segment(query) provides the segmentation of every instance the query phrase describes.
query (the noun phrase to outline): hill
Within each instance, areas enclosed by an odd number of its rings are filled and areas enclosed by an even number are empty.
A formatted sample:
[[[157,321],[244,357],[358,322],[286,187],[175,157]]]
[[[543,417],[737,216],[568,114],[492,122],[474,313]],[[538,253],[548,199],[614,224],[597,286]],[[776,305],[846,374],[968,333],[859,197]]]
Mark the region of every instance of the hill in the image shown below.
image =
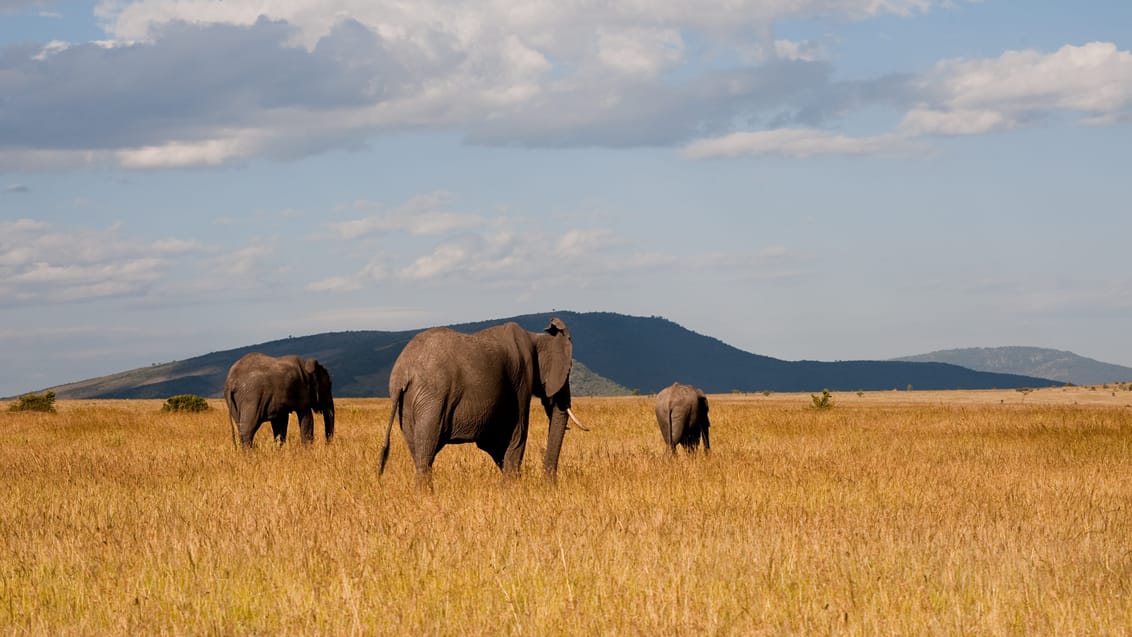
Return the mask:
[[[1117,382],[1132,381],[1132,368],[1103,362],[1078,355],[1072,352],[1045,348],[1013,346],[1003,347],[951,349],[893,359],[900,361],[948,363],[979,371],[1018,374],[1080,385],[1090,385]]]
[[[883,390],[892,389],[968,389],[1054,386],[1054,381],[1025,376],[975,371],[951,364],[892,361],[788,361],[752,354],[658,317],[637,317],[611,313],[578,313],[565,311],[553,313],[564,320],[572,332],[575,359],[579,364],[571,382],[576,395],[622,393],[628,389],[650,394],[678,380],[696,385],[711,393],[746,391]],[[248,352],[257,351],[272,355],[293,354],[317,358],[332,372],[335,396],[386,396],[389,372],[401,349],[421,329],[395,332],[363,331],[328,333],[272,341],[50,388],[62,399],[91,398],[161,398],[183,393],[219,397],[229,365]],[[471,332],[513,320],[532,332],[545,328],[552,314],[544,313],[450,326],[458,331]]]

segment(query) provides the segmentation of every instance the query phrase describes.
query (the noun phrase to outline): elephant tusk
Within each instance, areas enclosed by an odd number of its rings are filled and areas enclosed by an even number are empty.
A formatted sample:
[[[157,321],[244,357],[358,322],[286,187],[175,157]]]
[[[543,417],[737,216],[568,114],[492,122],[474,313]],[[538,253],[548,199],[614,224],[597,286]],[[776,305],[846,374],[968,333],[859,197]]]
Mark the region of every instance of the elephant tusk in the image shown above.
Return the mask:
[[[571,409],[567,408],[566,412],[570,420],[582,430],[585,431],[590,431],[589,429],[582,425],[580,421],[576,417],[573,413]]]

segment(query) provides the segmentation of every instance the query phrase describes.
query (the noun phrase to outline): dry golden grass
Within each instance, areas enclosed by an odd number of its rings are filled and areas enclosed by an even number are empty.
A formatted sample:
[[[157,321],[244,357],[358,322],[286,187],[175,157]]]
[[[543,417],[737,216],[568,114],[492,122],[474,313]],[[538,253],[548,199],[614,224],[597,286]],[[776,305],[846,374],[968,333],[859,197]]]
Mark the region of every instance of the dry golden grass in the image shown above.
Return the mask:
[[[808,394],[712,396],[712,456],[666,458],[648,398],[575,399],[575,410],[592,432],[569,431],[555,489],[538,475],[546,426],[534,419],[525,476],[504,486],[488,457],[471,446],[447,447],[437,459],[434,495],[417,494],[403,440],[396,436],[386,476],[376,480],[377,453],[388,410],[388,400],[340,400],[335,444],[271,448],[266,425],[253,453],[232,450],[226,412],[217,400],[208,414],[159,413],[161,401],[62,401],[58,414],[0,413],[0,632],[7,634],[434,634],[448,635],[668,634],[974,634],[1125,635],[1132,631],[1132,407],[1132,391],[1060,387],[1039,391],[835,393],[832,411],[812,411]]]

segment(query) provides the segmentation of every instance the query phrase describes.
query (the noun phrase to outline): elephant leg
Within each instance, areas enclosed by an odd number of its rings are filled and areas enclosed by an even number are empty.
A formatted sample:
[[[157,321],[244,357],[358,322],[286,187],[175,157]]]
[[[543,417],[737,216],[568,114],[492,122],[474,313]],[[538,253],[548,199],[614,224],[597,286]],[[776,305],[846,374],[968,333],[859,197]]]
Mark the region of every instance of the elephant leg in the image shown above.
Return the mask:
[[[288,425],[288,418],[289,414],[282,414],[284,415],[274,417],[270,421],[275,442],[280,445],[284,444],[286,440]]]
[[[443,444],[440,433],[442,409],[439,405],[414,405],[411,410],[403,414],[402,429],[415,466],[417,488],[423,490],[432,491],[432,469],[435,458]]]
[[[415,469],[415,482],[418,490],[432,492],[432,464],[435,454],[423,453],[428,459],[423,462],[419,460],[422,456],[422,452],[418,450],[417,441],[411,429],[406,429],[402,423],[402,431],[404,435],[410,456],[413,460]]]
[[[500,468],[505,479],[516,478],[520,475],[528,435],[530,411],[530,395],[524,399],[520,397],[513,413],[499,416],[502,426],[500,430],[501,434],[500,447],[502,447],[502,462],[496,458],[496,463]]]
[[[671,455],[675,456],[677,453],[677,446],[686,446],[685,436],[686,438],[687,425],[685,419],[679,416],[679,414],[674,414],[672,419],[670,432],[671,438],[669,442]]]
[[[698,450],[700,439],[700,431],[698,427],[691,430],[685,437],[683,444],[688,453],[694,455]]]
[[[711,449],[710,446],[709,431],[709,427],[706,426],[702,428],[701,434],[704,446],[704,451],[705,455],[710,454]]]
[[[247,448],[253,447],[254,436],[262,423],[258,421],[245,420],[240,423],[239,428],[239,434],[242,447]]]
[[[422,451],[418,450],[414,455],[415,475],[415,482],[418,490],[429,492],[433,492],[433,465],[438,449],[433,448]]]
[[[497,467],[502,471],[504,466],[505,457],[507,449],[506,443],[495,439],[481,439],[476,441],[476,446],[490,456]]]
[[[297,412],[302,445],[309,445],[313,443],[314,435],[314,418],[312,410],[309,408]]]
[[[525,453],[525,449],[527,438],[527,427],[520,423],[516,429],[504,452],[501,469],[505,477],[517,477],[520,473],[523,460]]]

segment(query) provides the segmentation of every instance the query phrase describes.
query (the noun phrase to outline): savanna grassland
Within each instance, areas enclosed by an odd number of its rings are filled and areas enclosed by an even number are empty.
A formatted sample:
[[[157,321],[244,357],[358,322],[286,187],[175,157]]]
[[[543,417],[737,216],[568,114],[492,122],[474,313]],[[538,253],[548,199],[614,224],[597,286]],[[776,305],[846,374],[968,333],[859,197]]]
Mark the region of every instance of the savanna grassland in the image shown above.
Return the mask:
[[[396,432],[389,467],[380,482],[375,469],[389,401],[381,399],[338,400],[337,437],[331,445],[272,447],[268,425],[250,454],[232,449],[226,412],[217,400],[205,414],[161,414],[159,401],[60,402],[58,414],[0,412],[0,632],[6,634],[146,634],[729,635],[828,634],[1127,635],[1132,627],[1132,390],[1113,388],[1053,388],[1034,391],[835,393],[833,409],[814,410],[808,394],[711,396],[712,455],[666,457],[647,397],[575,399],[574,410],[592,431],[568,431],[556,488],[539,475],[546,424],[534,417],[524,476],[504,485],[489,457],[471,446],[448,447],[437,458],[434,494],[417,494],[405,445]]]

